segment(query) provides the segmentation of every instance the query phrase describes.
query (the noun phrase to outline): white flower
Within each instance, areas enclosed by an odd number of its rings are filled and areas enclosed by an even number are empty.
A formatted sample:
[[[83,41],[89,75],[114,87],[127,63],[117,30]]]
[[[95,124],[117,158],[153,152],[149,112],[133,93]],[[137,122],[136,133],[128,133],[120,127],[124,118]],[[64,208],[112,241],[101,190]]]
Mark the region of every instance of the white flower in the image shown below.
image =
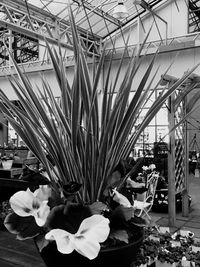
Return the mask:
[[[94,215],[83,220],[76,234],[72,234],[64,230],[58,229],[54,229],[47,233],[44,237],[48,240],[55,240],[56,242],[58,251],[64,254],[68,254],[76,250],[77,252],[91,260],[97,257],[100,250],[100,243],[104,242],[107,238],[109,234],[110,230],[109,225],[109,220],[101,215]]]
[[[43,226],[45,223],[50,211],[50,207],[47,205],[51,190],[47,185],[41,185],[35,192],[31,192],[29,188],[25,191],[20,191],[16,193],[11,197],[9,202],[10,202],[11,207],[16,214],[23,217],[32,216],[34,216],[36,222],[39,226]]]
[[[149,169],[153,171],[155,168],[156,170],[156,168],[155,164],[150,164],[149,167]]]
[[[132,206],[128,199],[122,194],[117,191],[116,188],[112,190],[113,192],[113,200],[120,204],[121,205],[125,207],[132,207]]]
[[[39,189],[35,190],[33,194],[34,194],[35,197],[41,199],[39,200],[44,201],[48,200],[51,195],[51,188],[47,185],[41,185],[40,184]]]
[[[132,179],[128,177],[126,181],[126,187],[129,188],[140,188],[145,187],[145,183],[134,182],[136,181],[132,180],[130,180]]]
[[[143,171],[146,171],[150,168],[148,166],[144,166],[142,167]]]

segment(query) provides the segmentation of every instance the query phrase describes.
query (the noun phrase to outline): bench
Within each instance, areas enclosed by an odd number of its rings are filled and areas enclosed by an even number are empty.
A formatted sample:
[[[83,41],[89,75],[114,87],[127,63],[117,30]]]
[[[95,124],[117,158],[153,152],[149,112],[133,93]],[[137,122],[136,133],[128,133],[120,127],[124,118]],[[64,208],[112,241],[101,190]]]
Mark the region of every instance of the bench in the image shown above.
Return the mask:
[[[33,189],[37,188],[36,187],[35,183],[34,183],[27,181],[22,180],[22,174],[26,167],[28,167],[35,170],[39,170],[39,161],[38,159],[34,157],[35,158],[30,158],[23,160],[21,168],[13,168],[9,170],[5,170],[1,169],[0,172],[0,202],[7,200],[15,193],[18,191],[22,190],[26,190],[28,188]]]

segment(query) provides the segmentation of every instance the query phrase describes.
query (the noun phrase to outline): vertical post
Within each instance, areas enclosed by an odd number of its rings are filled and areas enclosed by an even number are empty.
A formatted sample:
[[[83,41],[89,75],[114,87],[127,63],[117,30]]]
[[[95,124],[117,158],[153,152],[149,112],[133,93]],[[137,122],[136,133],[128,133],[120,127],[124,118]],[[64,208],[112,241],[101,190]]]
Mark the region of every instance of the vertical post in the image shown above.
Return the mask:
[[[189,215],[189,201],[188,197],[189,187],[189,180],[188,182],[189,176],[189,135],[187,129],[187,121],[185,121],[184,133],[183,138],[184,138],[185,150],[184,167],[185,165],[184,176],[184,189],[182,193],[182,215],[186,217]],[[186,114],[187,98],[187,96],[186,96],[183,101],[184,101],[184,112],[183,116],[187,115]]]
[[[138,16],[137,21],[137,51],[139,51],[140,45],[140,31],[141,33],[140,26],[141,28],[140,23],[140,19]]]
[[[175,123],[175,112],[173,102],[174,104],[174,92],[169,98],[168,104],[169,106],[168,118],[169,126],[169,130],[170,134],[169,139],[169,143],[168,162],[168,214],[169,226],[175,226],[176,220],[176,215],[175,196],[175,131],[171,131],[174,127]]]
[[[4,144],[7,144],[8,140],[8,131],[7,122],[8,124],[7,120],[3,114],[3,113],[0,112],[0,146],[2,146],[3,148]]]
[[[10,30],[8,31],[9,35],[8,33],[9,45],[9,50],[11,54],[13,52],[12,45],[13,40],[12,39],[12,31]],[[12,64],[12,60],[10,56],[9,57],[9,68],[11,69]]]
[[[137,20],[137,27],[136,36],[137,40],[136,38],[137,42],[137,51],[139,51],[141,43],[143,43],[145,32],[144,26],[142,22],[140,17],[138,15]]]

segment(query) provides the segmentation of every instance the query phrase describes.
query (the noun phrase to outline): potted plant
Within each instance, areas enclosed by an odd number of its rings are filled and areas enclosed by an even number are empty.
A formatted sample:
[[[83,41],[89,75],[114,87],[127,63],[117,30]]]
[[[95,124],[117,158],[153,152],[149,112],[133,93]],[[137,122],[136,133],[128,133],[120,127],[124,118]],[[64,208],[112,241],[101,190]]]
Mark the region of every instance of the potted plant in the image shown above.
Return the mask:
[[[186,267],[195,267],[195,262],[190,259],[190,256],[188,260],[185,256],[183,256],[181,262],[181,266]]]
[[[160,243],[157,241],[152,240],[148,238],[144,240],[142,245],[141,246],[143,252],[146,257],[148,258],[147,265],[150,266],[156,261],[159,253],[160,247]]]
[[[199,252],[196,253],[192,251],[188,251],[184,254],[186,255],[183,255],[181,262],[182,266],[184,267],[191,266],[189,267],[193,266],[191,267],[199,266],[200,261],[199,258]]]
[[[156,262],[156,267],[175,267],[177,262],[179,262],[180,258],[179,260],[179,255],[175,254],[177,253],[171,253],[173,252],[166,250],[168,249],[161,248],[161,250],[159,252]]]
[[[0,229],[3,228],[1,229],[5,229],[4,224],[3,225],[4,220],[6,217],[11,211],[11,209],[8,201],[2,201],[0,204]]]
[[[136,256],[136,258],[134,262],[129,266],[133,267],[147,267],[148,259],[148,257],[145,257],[142,253],[138,253]]]
[[[200,239],[198,238],[194,238],[192,243],[191,244],[191,248],[193,252],[200,252]]]
[[[67,71],[63,61],[61,49],[55,50],[47,43],[48,50],[54,69],[61,95],[60,103],[56,102],[53,93],[53,86],[49,84],[45,77],[41,77],[42,87],[35,90],[27,77],[13,59],[14,64],[19,80],[14,75],[10,81],[21,103],[21,108],[14,105],[7,97],[1,89],[0,94],[0,109],[24,142],[39,160],[46,171],[38,183],[38,188],[19,191],[10,198],[10,204],[13,212],[7,216],[4,223],[8,230],[17,235],[18,239],[34,238],[38,248],[47,266],[55,266],[62,262],[67,262],[67,266],[106,266],[106,263],[111,262],[116,266],[129,266],[143,238],[143,228],[147,222],[141,218],[135,216],[131,198],[124,189],[125,180],[134,172],[136,165],[127,173],[122,169],[123,161],[127,159],[139,136],[155,115],[169,96],[186,80],[195,68],[189,71],[157,99],[147,113],[139,126],[132,132],[142,108],[148,99],[153,80],[150,76],[156,56],[154,56],[141,80],[138,88],[134,88],[134,80],[143,58],[139,56],[145,44],[141,45],[140,50],[129,59],[127,70],[124,74],[120,73],[125,59],[125,52],[121,59],[115,78],[111,76],[112,56],[108,64],[105,50],[93,67],[92,72],[88,69],[87,61],[79,39],[74,20],[71,11],[71,24],[75,61],[73,83],[68,82]],[[102,101],[98,101],[102,66],[107,62],[108,69],[102,94]],[[135,89],[135,93],[131,101],[128,101],[131,89]],[[117,94],[114,100],[114,94],[117,90]]]

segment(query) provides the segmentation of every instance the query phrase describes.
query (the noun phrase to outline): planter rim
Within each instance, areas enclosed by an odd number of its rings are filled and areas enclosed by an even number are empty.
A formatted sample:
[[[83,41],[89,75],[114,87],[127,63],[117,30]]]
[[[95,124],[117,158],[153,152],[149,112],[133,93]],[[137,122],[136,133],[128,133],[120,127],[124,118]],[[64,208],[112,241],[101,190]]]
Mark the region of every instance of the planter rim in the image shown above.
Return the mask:
[[[143,240],[144,236],[144,231],[141,231],[141,236],[140,236],[136,239],[132,241],[131,241],[127,244],[123,243],[123,244],[110,247],[103,248],[101,247],[100,253],[104,253],[118,250],[118,249],[122,250],[120,249],[125,249],[129,247],[134,245],[134,244],[138,243]]]

